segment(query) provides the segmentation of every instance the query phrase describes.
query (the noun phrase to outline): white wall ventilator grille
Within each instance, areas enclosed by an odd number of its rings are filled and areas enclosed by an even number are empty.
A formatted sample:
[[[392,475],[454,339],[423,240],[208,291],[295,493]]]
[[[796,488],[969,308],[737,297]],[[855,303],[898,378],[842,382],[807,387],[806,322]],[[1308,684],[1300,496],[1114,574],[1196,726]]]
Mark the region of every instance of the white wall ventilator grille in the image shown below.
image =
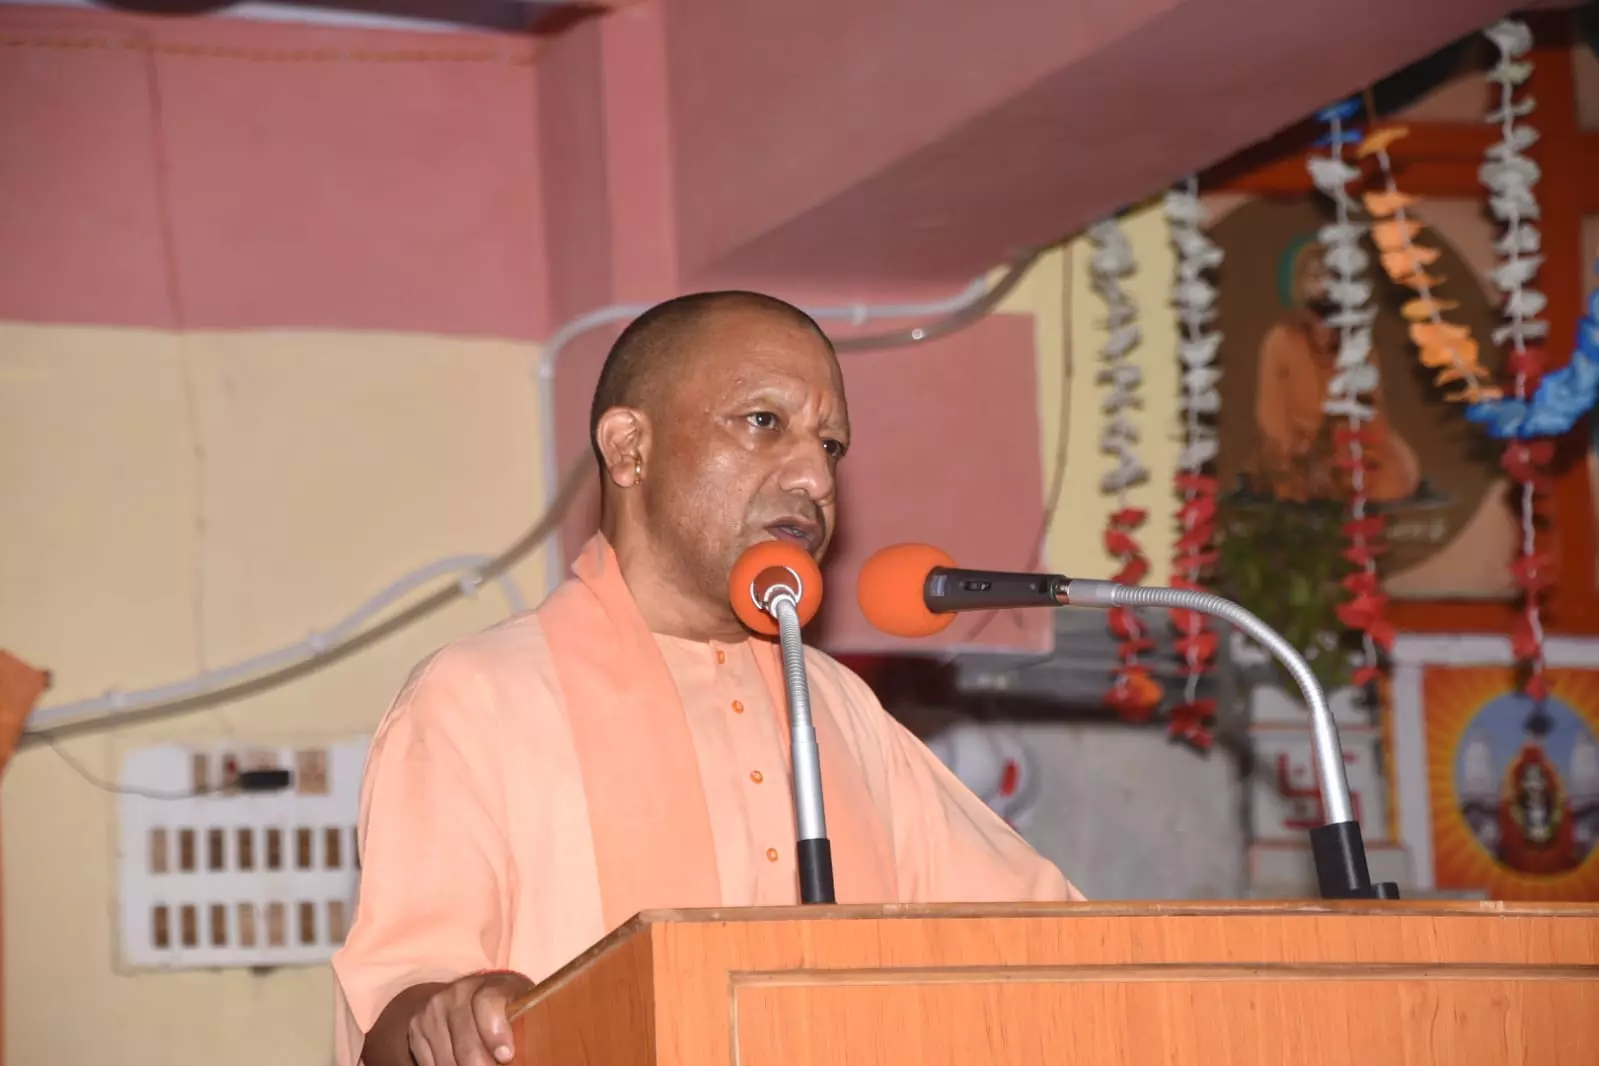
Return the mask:
[[[223,742],[200,745],[161,745],[131,750],[122,763],[116,805],[118,824],[116,958],[125,970],[296,966],[325,964],[343,941],[353,913],[358,874],[355,832],[360,786],[369,737],[276,747]],[[240,791],[234,783],[238,772],[288,769],[289,786],[274,792]]]

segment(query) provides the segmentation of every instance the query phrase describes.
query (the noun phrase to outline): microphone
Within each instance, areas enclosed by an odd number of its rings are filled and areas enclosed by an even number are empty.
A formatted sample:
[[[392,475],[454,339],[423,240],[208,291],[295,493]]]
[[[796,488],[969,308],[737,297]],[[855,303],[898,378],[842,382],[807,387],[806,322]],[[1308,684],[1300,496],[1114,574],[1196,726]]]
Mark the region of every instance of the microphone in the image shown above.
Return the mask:
[[[1360,827],[1353,815],[1337,724],[1320,685],[1305,659],[1280,635],[1246,609],[1222,597],[1198,590],[1124,585],[1109,581],[1075,578],[1057,574],[1031,574],[959,569],[946,553],[927,545],[908,543],[883,548],[866,561],[858,578],[857,595],[860,608],[870,624],[889,635],[912,638],[932,636],[947,627],[959,611],[1045,606],[1148,607],[1195,611],[1228,621],[1270,651],[1295,679],[1312,717],[1313,739],[1327,823],[1309,831],[1320,893],[1324,899],[1398,899],[1398,887],[1392,882],[1372,884]]]
[[[857,602],[870,624],[882,631],[900,637],[922,637],[934,635],[952,623],[957,611],[1063,605],[1058,593],[1068,579],[1057,576],[958,569],[948,554],[928,545],[907,543],[882,549],[865,561],[857,582]]]
[[[823,585],[820,570],[809,554],[787,542],[768,540],[746,550],[733,567],[729,579],[729,599],[735,614],[748,629],[765,636],[779,636],[789,706],[793,791],[798,832],[797,849],[801,899],[806,904],[836,902],[830,845],[827,839],[818,746],[811,714],[801,628],[815,617],[821,602]]]

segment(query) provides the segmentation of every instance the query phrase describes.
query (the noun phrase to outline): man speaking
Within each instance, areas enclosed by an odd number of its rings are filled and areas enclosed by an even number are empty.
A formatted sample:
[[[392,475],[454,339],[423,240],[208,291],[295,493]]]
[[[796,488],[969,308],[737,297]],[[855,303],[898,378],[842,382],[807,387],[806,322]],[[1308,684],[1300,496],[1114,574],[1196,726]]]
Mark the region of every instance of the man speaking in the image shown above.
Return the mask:
[[[728,601],[729,572],[744,550],[763,540],[786,539],[821,560],[835,529],[838,467],[850,448],[850,428],[840,367],[824,331],[798,308],[762,294],[728,292],[690,295],[655,306],[628,326],[609,353],[592,401],[591,432],[603,482],[601,531],[584,546],[568,579],[538,609],[446,647],[415,669],[376,731],[363,784],[360,816],[361,884],[353,928],[333,961],[338,995],[338,1053],[343,1066],[489,1066],[513,1055],[506,1005],[643,909],[793,905],[799,903],[782,668],[777,645],[742,628]],[[806,651],[839,903],[1061,900],[1082,896],[885,711],[862,680],[822,652]]]

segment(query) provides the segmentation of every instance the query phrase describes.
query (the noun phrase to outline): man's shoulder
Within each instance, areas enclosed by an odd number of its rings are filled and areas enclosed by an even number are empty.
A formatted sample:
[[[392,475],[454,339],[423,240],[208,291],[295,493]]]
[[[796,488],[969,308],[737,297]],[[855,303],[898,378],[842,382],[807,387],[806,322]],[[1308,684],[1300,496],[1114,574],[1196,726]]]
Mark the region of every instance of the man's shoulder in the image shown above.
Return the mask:
[[[809,673],[819,671],[830,677],[848,677],[865,684],[855,672],[830,654],[817,647],[808,644],[804,646],[807,670]]]
[[[520,703],[537,700],[550,689],[550,669],[548,648],[537,616],[532,612],[520,614],[491,627],[453,640],[434,651],[414,667],[385,715],[387,724],[401,718],[431,717],[447,707],[452,716],[465,712],[494,713],[508,696]]]
[[[903,743],[908,734],[897,718],[887,709],[865,678],[843,662],[818,649],[807,647],[807,678],[813,703],[821,705],[843,733],[846,744],[863,763],[881,765],[899,762],[903,755]]]
[[[836,690],[848,710],[873,714],[885,713],[878,699],[866,681],[854,670],[828,653],[814,647],[806,646],[807,679],[813,689],[819,685]]]
[[[536,612],[523,612],[490,627],[458,638],[440,647],[419,664],[416,675],[438,672],[457,676],[468,673],[494,675],[540,668],[547,664],[548,654],[543,627]]]

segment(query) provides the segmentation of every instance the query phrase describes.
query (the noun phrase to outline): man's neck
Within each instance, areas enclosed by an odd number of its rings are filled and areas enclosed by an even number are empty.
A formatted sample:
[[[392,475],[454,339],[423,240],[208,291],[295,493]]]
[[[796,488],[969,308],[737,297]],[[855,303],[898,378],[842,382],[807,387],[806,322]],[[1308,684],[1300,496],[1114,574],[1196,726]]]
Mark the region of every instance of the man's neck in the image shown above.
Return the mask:
[[[747,639],[748,635],[724,599],[714,604],[705,602],[704,597],[684,592],[680,584],[655,558],[648,544],[613,530],[606,530],[625,583],[650,631],[655,634],[703,643],[713,642],[734,643]]]

